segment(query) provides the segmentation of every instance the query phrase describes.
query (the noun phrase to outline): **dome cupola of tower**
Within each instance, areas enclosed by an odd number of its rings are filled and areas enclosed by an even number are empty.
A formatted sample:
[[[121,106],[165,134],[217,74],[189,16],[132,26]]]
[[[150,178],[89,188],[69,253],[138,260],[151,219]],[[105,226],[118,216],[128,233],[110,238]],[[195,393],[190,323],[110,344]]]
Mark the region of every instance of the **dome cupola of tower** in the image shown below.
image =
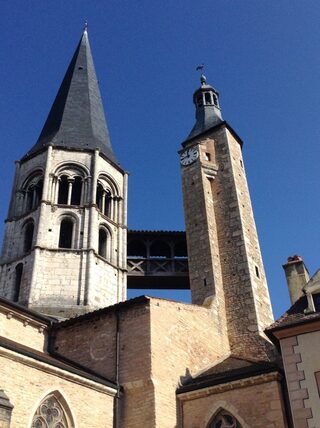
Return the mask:
[[[193,101],[195,105],[196,111],[196,122],[190,133],[187,138],[187,140],[191,139],[197,136],[220,123],[223,122],[219,102],[219,92],[212,86],[207,83],[207,79],[205,75],[201,74],[200,78],[201,86],[194,92],[193,97]]]

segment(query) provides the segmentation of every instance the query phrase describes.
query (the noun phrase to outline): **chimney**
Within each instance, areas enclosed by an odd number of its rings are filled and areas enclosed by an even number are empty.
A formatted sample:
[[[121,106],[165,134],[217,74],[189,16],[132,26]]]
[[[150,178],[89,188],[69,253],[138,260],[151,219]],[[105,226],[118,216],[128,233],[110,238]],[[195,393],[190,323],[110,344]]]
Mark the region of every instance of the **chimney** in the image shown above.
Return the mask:
[[[293,305],[303,294],[303,288],[309,280],[309,273],[301,257],[297,255],[292,256],[288,258],[288,262],[282,266],[285,272],[287,283],[288,288],[290,296],[291,302]]]

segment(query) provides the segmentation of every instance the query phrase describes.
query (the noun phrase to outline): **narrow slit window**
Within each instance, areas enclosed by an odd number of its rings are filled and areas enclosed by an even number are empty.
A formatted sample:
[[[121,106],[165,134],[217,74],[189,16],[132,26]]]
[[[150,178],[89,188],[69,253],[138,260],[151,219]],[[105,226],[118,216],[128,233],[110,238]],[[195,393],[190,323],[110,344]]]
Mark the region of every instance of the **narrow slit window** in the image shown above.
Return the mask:
[[[259,269],[256,265],[255,267],[255,271],[257,278],[260,278],[260,274]]]

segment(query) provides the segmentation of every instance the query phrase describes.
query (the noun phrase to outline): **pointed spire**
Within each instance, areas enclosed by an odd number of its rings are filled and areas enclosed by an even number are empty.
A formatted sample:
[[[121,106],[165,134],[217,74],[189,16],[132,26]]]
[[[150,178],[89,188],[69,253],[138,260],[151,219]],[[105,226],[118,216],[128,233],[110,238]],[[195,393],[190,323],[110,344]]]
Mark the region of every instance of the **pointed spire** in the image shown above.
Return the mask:
[[[94,150],[97,148],[110,160],[117,163],[115,156],[112,149],[97,79],[88,38],[87,27],[87,23],[85,23],[83,33],[63,80],[37,142],[33,147],[25,156],[26,157],[39,151],[50,144],[57,147],[84,150]]]
[[[201,86],[194,92],[193,99],[196,109],[196,122],[190,133],[187,138],[186,141],[195,137],[215,126],[223,121],[219,104],[219,95],[218,91],[211,86],[207,84],[207,79],[205,75],[201,73],[200,80]],[[197,67],[197,70],[203,70],[203,65]]]

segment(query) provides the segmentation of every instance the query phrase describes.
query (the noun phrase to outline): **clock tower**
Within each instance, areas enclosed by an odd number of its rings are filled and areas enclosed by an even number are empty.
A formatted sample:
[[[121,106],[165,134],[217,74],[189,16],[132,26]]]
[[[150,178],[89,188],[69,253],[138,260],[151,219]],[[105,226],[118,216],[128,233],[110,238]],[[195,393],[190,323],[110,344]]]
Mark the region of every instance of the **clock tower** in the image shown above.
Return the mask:
[[[246,177],[242,153],[243,142],[227,122],[223,120],[219,103],[219,92],[206,82],[206,78],[202,74],[200,88],[195,91],[193,98],[196,110],[196,122],[187,139],[183,142],[180,157],[184,204],[189,263],[190,284],[193,303],[211,308],[214,326],[221,336],[226,349],[239,354],[247,354],[251,350],[256,354],[256,344],[264,356],[268,347],[263,331],[273,320],[270,301],[258,239]]]

